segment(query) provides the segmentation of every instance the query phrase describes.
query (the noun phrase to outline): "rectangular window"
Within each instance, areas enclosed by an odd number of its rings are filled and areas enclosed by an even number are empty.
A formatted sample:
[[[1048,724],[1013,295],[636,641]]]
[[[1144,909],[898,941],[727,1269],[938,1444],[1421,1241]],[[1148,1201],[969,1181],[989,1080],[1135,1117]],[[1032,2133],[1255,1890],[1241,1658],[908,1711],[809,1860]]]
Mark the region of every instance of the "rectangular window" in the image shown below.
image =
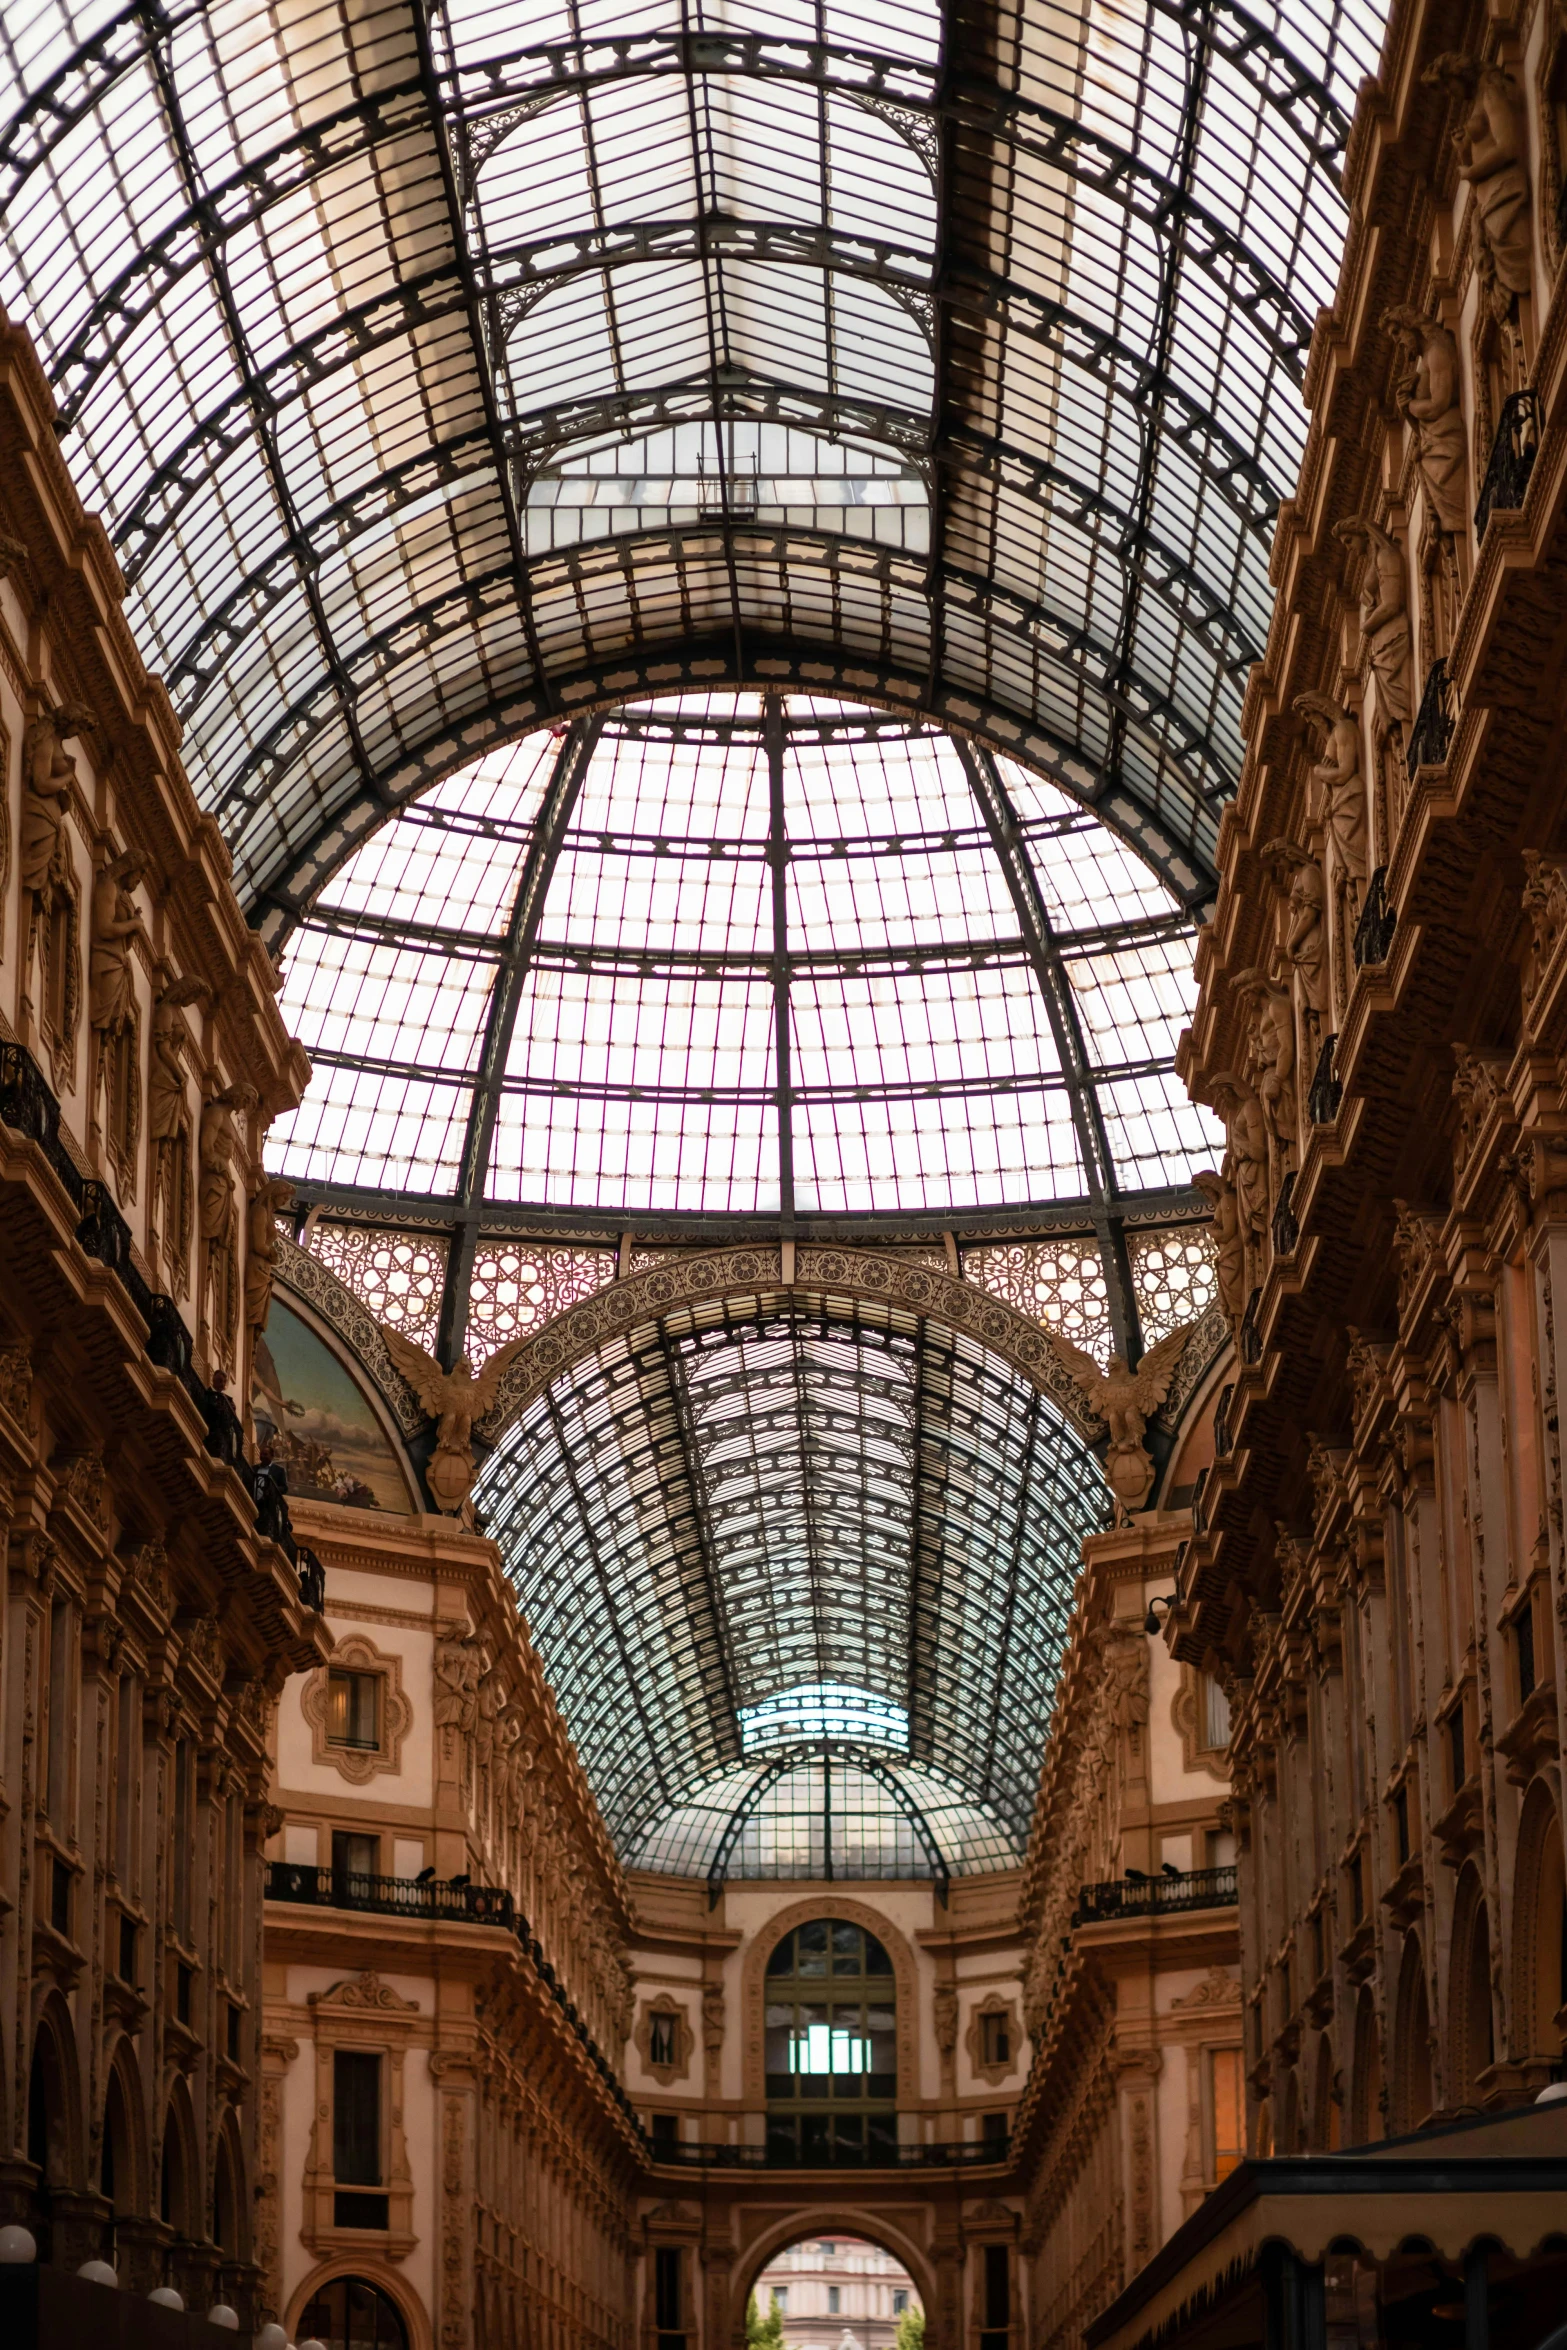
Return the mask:
[[[1228,2049],[1209,2051],[1209,2081],[1212,2124],[1212,2172],[1216,2183],[1225,2179],[1244,2159],[1244,2111],[1240,2050]]]
[[[1532,1595],[1514,1622],[1514,1636],[1518,1673],[1520,1703],[1526,1702],[1533,1692],[1536,1684]]]
[[[1394,1799],[1395,1840],[1398,1860],[1401,1865],[1409,1860],[1410,1850],[1409,1805],[1407,1788],[1399,1788]]]
[[[138,1932],[136,1920],[122,1914],[119,1920],[118,1941],[119,1945],[118,1972],[121,1982],[134,1987],[137,1982],[137,1958]]]
[[[182,1739],[176,1742],[174,1757],[174,1923],[177,1936],[188,1945],[190,1941],[191,1873],[191,1817],[190,1784],[191,1757],[189,1741]]]
[[[655,2252],[655,2325],[661,2337],[661,2350],[684,2350],[682,2253],[680,2247],[658,2247]]]
[[[361,1750],[375,1750],[379,1745],[379,1703],[380,1675],[332,1668],[328,1678],[327,1740],[331,1744]]]
[[[194,1969],[181,1962],[176,1964],[176,2020],[187,2028],[192,2025],[193,2005]]]
[[[841,2289],[834,2285],[827,2288],[828,2305],[828,2314],[833,2315],[840,2314],[841,2296]]]
[[[1231,1719],[1229,1699],[1220,1682],[1212,1675],[1204,1675],[1204,1745],[1210,1751],[1227,1749],[1231,1734]]]
[[[814,2022],[791,2034],[789,2044],[789,2071],[794,2074],[827,2075],[865,2074],[871,2071],[871,2041],[864,2033],[840,2026]]]
[[[1448,1729],[1452,1791],[1455,1797],[1463,1787],[1467,1776],[1466,1763],[1464,1714],[1461,1703],[1449,1718]]]
[[[678,2116],[669,2112],[657,2112],[652,2116],[651,2135],[654,2150],[660,2154],[671,2153],[678,2147]]]
[[[1008,2134],[1008,2118],[1006,2112],[988,2112],[982,2116],[981,2134],[983,2141],[1004,2148]]]
[[[653,2067],[673,2067],[677,2061],[676,2028],[678,2019],[670,2013],[654,2013],[650,2018],[649,2047],[649,2061]]]
[[[52,1876],[50,1921],[55,1931],[63,1937],[69,1940],[71,1928],[71,1898],[73,1873],[67,1863],[55,1856],[52,1863]]]
[[[988,2333],[1004,2335],[1010,2324],[1010,2262],[1008,2248],[1004,2245],[987,2245],[984,2250],[983,2290],[984,2304],[983,2324]]]
[[[133,1851],[135,1799],[139,1774],[141,1701],[139,1680],[129,1673],[122,1675],[118,1684],[118,1735],[115,1801],[115,1869],[122,1888],[134,1892]]]
[[[787,2314],[788,2306],[788,2287],[782,2288],[773,2288],[771,2294],[771,2304],[776,2306],[781,2314]]]
[[[379,1875],[380,1839],[376,1835],[345,1831],[332,1831],[332,1867],[335,1879],[370,1879]]]
[[[1011,2060],[1010,2037],[1010,2016],[1004,2012],[987,2012],[981,2016],[981,2037],[982,2059],[985,2066],[1007,2066]]]
[[[908,2294],[906,2290],[894,2289],[892,2297],[893,2315],[898,2316],[905,2314],[908,2308]]]
[[[381,2055],[359,2050],[338,2049],[334,2054],[334,2099],[333,2164],[335,2182],[341,2186],[379,2186],[382,2182],[381,2133]]]
[[[50,1610],[49,1655],[47,1773],[46,1811],[51,1822],[61,1835],[69,1839],[71,1824],[68,1816],[71,1742],[70,1606],[66,1601],[56,1599]]]

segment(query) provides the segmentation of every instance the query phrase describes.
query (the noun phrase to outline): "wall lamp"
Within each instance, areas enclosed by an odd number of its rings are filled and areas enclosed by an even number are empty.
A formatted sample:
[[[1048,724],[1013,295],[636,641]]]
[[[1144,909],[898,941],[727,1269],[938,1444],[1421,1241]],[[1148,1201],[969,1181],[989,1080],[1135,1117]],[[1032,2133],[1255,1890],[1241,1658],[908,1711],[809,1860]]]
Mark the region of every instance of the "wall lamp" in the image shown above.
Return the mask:
[[[1162,1627],[1158,1610],[1163,1609],[1168,1614],[1179,1602],[1179,1593],[1167,1595],[1157,1595],[1150,1600],[1144,1624],[1145,1633],[1150,1637],[1156,1637],[1160,1634]]]

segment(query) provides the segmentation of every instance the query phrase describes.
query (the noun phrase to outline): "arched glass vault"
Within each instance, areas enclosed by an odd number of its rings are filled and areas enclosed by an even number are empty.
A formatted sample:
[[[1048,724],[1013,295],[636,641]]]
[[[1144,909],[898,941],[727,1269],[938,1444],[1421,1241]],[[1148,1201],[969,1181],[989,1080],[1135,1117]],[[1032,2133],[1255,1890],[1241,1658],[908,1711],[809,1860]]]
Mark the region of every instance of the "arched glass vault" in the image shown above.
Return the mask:
[[[1083,799],[1143,852],[1187,907],[1208,895],[1218,814],[1238,775],[1240,694],[1267,632],[1270,520],[1299,460],[1304,354],[1340,252],[1346,101],[1375,59],[1382,11],[1335,1],[921,0],[538,6],[431,0],[177,0],[165,9],[40,0],[0,20],[0,295],[38,338],[77,473],[118,548],[142,645],[177,699],[192,780],[233,846],[238,887],[274,939],[385,812],[494,743],[646,690],[774,682],[883,701],[972,732]]]
[[[1108,1520],[1104,1484],[1090,1450],[1047,1398],[991,1352],[929,1318],[772,1295],[675,1312],[607,1346],[549,1388],[506,1433],[484,1468],[478,1495],[612,1831],[628,1856],[695,1876],[734,1862],[720,1851],[730,1819],[753,1820],[769,1787],[775,1864],[784,1799],[820,1819],[820,1795],[781,1785],[799,1748],[747,1750],[745,1715],[784,1691],[834,1687],[881,1701],[881,1737],[820,1742],[875,1764],[859,1774],[891,1796],[892,1829],[858,1833],[872,1858],[908,1845],[906,1874],[1010,1863],[1022,1850],[1082,1539]],[[788,1846],[815,1852],[809,1825]]]

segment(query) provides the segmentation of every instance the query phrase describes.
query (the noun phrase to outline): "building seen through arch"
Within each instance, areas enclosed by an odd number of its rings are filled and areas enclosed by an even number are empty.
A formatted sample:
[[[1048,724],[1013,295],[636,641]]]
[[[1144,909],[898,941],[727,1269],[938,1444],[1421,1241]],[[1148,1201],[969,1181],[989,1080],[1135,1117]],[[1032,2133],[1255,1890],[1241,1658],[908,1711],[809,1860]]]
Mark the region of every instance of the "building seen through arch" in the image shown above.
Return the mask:
[[[776,2308],[786,2350],[843,2350],[845,2334],[863,2350],[891,2350],[898,2338],[900,2321],[911,2312],[923,2314],[914,2280],[896,2260],[871,2241],[855,2237],[808,2238],[771,2259],[756,2278],[753,2295],[760,2318]]]
[[[1567,527],[1567,34],[1558,11],[1128,0],[498,10],[487,0],[198,1],[167,11],[46,0],[0,14],[0,2331],[48,2342],[104,2331],[151,2350],[183,2311],[264,2350],[738,2350],[776,2292],[788,2350],[890,2350],[915,2312],[932,2350],[1546,2343],[1562,2307],[1567,2146],[1567,1584],[1559,1446],[1567,1045],[1560,544]]]

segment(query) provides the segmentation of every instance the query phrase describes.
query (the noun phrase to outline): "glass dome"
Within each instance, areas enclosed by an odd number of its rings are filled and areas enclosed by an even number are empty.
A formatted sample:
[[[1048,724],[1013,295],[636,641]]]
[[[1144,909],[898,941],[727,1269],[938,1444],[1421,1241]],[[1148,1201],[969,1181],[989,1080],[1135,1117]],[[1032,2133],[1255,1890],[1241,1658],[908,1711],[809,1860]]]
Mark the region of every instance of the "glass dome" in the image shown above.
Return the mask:
[[[1180,1189],[1220,1145],[1213,1120],[1187,1100],[1171,1061],[1191,1004],[1191,921],[1149,869],[1083,808],[1027,771],[930,729],[841,703],[739,694],[643,705],[485,757],[392,820],[338,871],[290,942],[282,1006],[316,1068],[304,1106],[272,1129],[272,1162],[302,1183],[446,1204],[459,1195],[522,1207],[821,1216],[1103,1200]]]
[[[762,1879],[841,1880],[936,1879],[1018,1866],[1023,1854],[1017,1837],[987,1805],[970,1800],[934,1770],[838,1745],[731,1770],[706,1784],[660,1821],[627,1853],[628,1865],[663,1874],[707,1879],[711,1890],[728,1880]]]

